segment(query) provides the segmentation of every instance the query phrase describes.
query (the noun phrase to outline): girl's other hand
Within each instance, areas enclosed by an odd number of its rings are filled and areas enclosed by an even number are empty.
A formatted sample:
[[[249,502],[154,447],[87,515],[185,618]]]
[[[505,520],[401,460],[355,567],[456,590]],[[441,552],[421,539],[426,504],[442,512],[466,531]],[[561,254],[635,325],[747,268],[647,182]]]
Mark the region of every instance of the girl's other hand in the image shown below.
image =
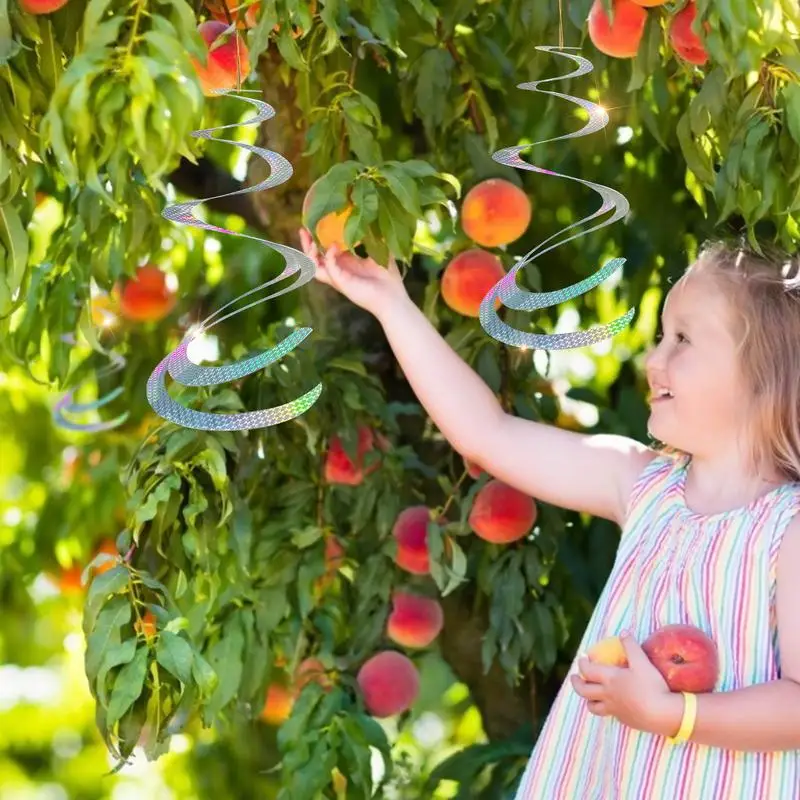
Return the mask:
[[[316,276],[317,280],[334,288],[354,303],[377,316],[387,306],[407,296],[401,275],[395,261],[391,255],[388,267],[383,267],[370,258],[361,258],[349,252],[343,252],[334,244],[322,255],[309,231],[304,228],[300,228],[300,239],[304,253],[313,259],[317,266]]]

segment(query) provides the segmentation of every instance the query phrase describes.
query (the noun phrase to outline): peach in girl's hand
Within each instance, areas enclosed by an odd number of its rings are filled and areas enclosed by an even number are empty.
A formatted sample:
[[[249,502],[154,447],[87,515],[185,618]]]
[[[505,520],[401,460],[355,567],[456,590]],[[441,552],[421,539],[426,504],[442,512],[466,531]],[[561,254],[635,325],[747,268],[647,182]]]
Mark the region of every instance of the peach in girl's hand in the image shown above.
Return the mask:
[[[662,674],[672,692],[682,692],[703,693],[713,691],[718,678],[719,666],[717,646],[704,632],[695,626],[680,624],[674,624],[661,627],[643,643],[642,648],[650,660]]]
[[[593,662],[609,666],[628,667],[628,662],[627,655],[621,640],[618,636],[612,636],[601,640],[591,647],[587,653],[587,657]]]

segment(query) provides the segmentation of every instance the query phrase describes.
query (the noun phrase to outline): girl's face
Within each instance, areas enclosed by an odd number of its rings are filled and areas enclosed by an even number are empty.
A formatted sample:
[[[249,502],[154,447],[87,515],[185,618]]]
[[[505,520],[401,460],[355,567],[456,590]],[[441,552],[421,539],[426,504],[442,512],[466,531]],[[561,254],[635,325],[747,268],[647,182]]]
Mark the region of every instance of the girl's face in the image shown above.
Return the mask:
[[[695,456],[708,456],[726,450],[738,450],[737,439],[743,430],[747,403],[745,384],[740,374],[732,312],[718,285],[707,275],[688,275],[680,280],[668,294],[662,317],[662,339],[646,359],[646,372],[652,395],[648,430],[657,440]]]

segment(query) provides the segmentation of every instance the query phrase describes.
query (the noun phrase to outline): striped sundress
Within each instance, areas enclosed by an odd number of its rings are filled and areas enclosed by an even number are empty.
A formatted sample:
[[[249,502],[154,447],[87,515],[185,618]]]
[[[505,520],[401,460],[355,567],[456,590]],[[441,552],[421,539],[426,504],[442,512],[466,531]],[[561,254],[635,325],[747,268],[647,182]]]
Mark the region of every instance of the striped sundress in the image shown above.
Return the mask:
[[[775,599],[777,555],[783,532],[800,506],[800,484],[786,484],[759,497],[746,507],[713,515],[700,515],[687,508],[683,491],[690,457],[658,454],[644,469],[632,491],[614,566],[582,640],[579,654],[606,636],[617,635],[627,628],[640,643],[663,624],[692,624],[709,634],[719,646],[720,676],[714,691],[730,691],[780,678]],[[665,738],[628,728],[612,717],[598,717],[589,713],[586,704],[567,679],[561,688],[530,759],[516,796],[517,800],[774,800],[800,800],[800,751],[761,753],[730,751],[691,743],[670,744]]]

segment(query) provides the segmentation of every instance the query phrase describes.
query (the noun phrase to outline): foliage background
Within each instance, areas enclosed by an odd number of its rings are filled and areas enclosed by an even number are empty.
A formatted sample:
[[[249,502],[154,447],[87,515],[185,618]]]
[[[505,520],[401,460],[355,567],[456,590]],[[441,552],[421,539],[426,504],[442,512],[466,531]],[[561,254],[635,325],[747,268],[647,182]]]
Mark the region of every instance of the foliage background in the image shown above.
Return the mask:
[[[0,0],[0,474],[0,598],[0,798],[248,797],[336,797],[329,773],[334,764],[348,777],[347,796],[509,798],[613,561],[618,532],[612,524],[540,504],[536,530],[521,544],[499,549],[474,538],[463,525],[478,484],[463,480],[461,459],[431,426],[402,377],[375,322],[316,284],[233,318],[206,345],[206,356],[226,360],[277,343],[298,323],[314,328],[305,345],[261,376],[211,392],[182,390],[183,399],[211,409],[259,408],[291,400],[321,380],[325,391],[316,405],[296,422],[246,435],[195,433],[157,424],[144,398],[145,379],[193,322],[279,270],[281,259],[254,241],[173,226],[159,216],[168,195],[211,196],[264,177],[263,165],[229,146],[190,138],[191,130],[247,119],[241,100],[203,98],[189,60],[203,53],[195,25],[205,12],[181,0],[72,0],[54,15],[30,16],[12,0]],[[673,57],[665,27],[683,0],[652,10],[638,58],[618,61],[598,54],[586,37],[587,1],[526,3],[518,0],[319,0],[263,0],[259,25],[247,34],[254,74],[246,88],[259,87],[278,115],[259,130],[242,125],[232,136],[262,143],[291,160],[294,177],[272,191],[214,202],[204,212],[216,224],[296,245],[301,203],[312,181],[325,174],[332,192],[355,186],[370,251],[386,246],[408,262],[408,290],[450,342],[516,414],[576,429],[647,437],[641,356],[653,338],[664,292],[710,233],[759,235],[796,248],[800,202],[800,62],[797,4],[791,0],[697,0],[710,63],[693,69]],[[533,44],[558,44],[560,33],[596,65],[593,74],[554,88],[603,102],[613,123],[595,136],[539,146],[530,156],[537,164],[612,186],[630,199],[628,220],[555,249],[525,271],[528,288],[555,291],[588,276],[610,257],[626,257],[625,271],[587,295],[534,316],[505,312],[509,325],[547,332],[610,322],[632,307],[638,309],[630,329],[587,350],[528,355],[501,347],[471,321],[449,312],[437,294],[440,271],[454,254],[472,245],[444,207],[485,177],[502,176],[524,187],[535,204],[531,229],[501,256],[505,263],[596,208],[596,197],[573,182],[515,173],[490,160],[497,147],[549,138],[575,129],[584,118],[570,104],[514,88],[519,81],[560,74],[568,63],[536,51]],[[433,649],[414,657],[423,674],[423,694],[408,717],[376,727],[360,712],[350,679],[363,659],[381,646],[390,589],[410,582],[392,565],[391,525],[402,506],[445,503],[450,523],[434,535],[439,592],[447,588],[445,630]],[[178,309],[158,325],[120,324],[101,340],[127,356],[123,395],[109,413],[130,408],[129,422],[109,434],[69,435],[54,428],[49,413],[61,390],[94,373],[104,359],[87,344],[76,349],[60,341],[63,334],[90,333],[90,282],[105,291],[147,259],[176,274],[180,289]],[[267,683],[286,678],[280,654],[291,664],[313,653],[343,677],[328,699],[312,684],[281,731],[257,720]],[[380,468],[359,487],[324,487],[319,472],[328,439],[338,433],[352,449],[360,422],[381,430],[393,443]],[[45,576],[87,563],[98,540],[110,537],[133,557],[92,583],[87,596],[55,592]],[[412,178],[419,209],[401,202],[377,177],[385,161],[429,161],[436,175]],[[322,597],[311,590],[323,569],[323,537],[331,531],[345,544],[348,564]],[[129,648],[133,617],[147,605],[159,615],[159,641],[171,641],[171,656],[140,640]],[[156,762],[137,757],[113,777],[106,745],[126,755],[140,739]],[[463,563],[445,559],[440,536],[458,543]],[[124,711],[118,727],[89,689]],[[110,642],[119,656],[98,679]],[[87,398],[115,387],[116,375]]]

